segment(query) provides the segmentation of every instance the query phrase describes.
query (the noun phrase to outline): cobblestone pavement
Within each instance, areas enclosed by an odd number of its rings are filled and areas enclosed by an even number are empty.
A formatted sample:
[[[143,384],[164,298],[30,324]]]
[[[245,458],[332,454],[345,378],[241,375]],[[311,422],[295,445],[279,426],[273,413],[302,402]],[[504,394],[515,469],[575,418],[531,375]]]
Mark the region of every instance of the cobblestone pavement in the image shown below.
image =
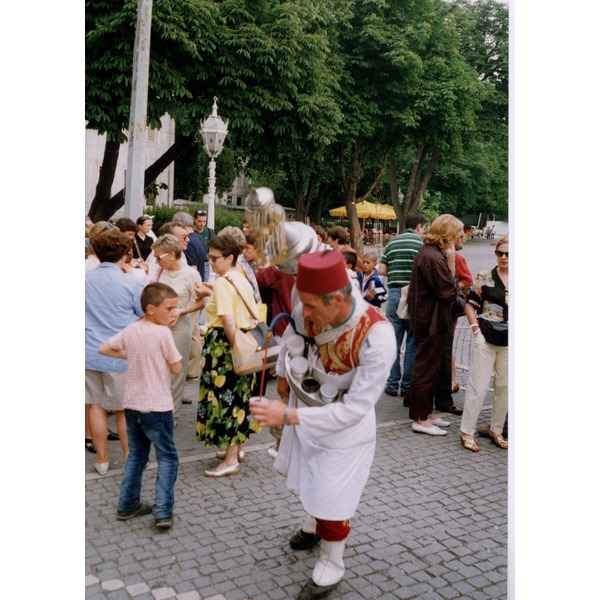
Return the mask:
[[[85,582],[87,599],[192,600],[253,600],[295,598],[311,573],[319,550],[300,552],[291,550],[287,541],[306,517],[297,497],[286,488],[284,477],[273,470],[273,460],[265,451],[273,441],[267,429],[253,436],[246,446],[247,456],[240,476],[209,480],[202,471],[219,463],[212,449],[194,441],[196,382],[186,383],[185,397],[193,402],[184,406],[175,435],[181,461],[176,488],[175,522],[171,531],[157,532],[151,514],[123,522],[116,521],[116,506],[123,467],[119,441],[108,442],[112,470],[103,478],[93,472],[94,455],[86,452],[86,541]],[[446,415],[452,424],[446,437],[432,437],[412,432],[408,415],[400,400],[383,394],[377,406],[377,448],[371,474],[354,519],[345,554],[346,574],[330,599],[453,599],[496,600],[507,597],[508,454],[482,439],[478,455],[462,450],[458,436],[460,417]],[[454,341],[460,382],[466,384],[470,338],[461,318]],[[143,485],[143,500],[152,502],[157,464],[151,459]],[[490,392],[480,418],[480,427],[490,416]],[[276,397],[272,381],[267,388],[267,396]],[[463,388],[456,395],[456,404],[462,407]]]

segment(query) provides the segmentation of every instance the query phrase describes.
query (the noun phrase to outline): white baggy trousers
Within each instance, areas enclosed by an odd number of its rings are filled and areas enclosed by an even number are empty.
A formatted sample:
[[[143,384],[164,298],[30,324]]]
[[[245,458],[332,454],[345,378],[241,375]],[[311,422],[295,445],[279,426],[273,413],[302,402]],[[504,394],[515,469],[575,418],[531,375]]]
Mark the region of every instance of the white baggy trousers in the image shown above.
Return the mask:
[[[509,352],[508,347],[495,346],[486,342],[482,334],[478,332],[475,336],[475,342],[471,349],[468,378],[460,430],[466,435],[475,435],[477,423],[491,377],[494,376],[494,397],[490,425],[491,431],[497,434],[502,434],[503,429],[508,409],[508,362]]]

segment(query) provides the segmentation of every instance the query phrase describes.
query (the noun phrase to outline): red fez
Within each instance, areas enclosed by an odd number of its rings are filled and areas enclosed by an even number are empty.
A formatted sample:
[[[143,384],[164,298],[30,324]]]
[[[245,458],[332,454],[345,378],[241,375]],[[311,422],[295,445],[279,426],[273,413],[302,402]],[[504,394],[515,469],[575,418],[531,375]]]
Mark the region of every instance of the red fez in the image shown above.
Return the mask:
[[[331,293],[340,290],[350,282],[347,272],[346,264],[342,253],[336,250],[329,251],[321,251],[305,254],[299,258],[296,281],[296,289],[301,292],[318,295]]]

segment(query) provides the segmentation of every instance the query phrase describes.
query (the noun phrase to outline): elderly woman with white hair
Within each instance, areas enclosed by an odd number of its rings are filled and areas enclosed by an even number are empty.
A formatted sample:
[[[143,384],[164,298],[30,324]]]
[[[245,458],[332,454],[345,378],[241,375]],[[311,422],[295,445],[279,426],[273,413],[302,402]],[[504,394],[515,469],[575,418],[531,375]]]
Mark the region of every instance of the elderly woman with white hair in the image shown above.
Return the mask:
[[[171,328],[176,346],[182,357],[182,369],[178,374],[172,375],[171,388],[174,404],[174,417],[176,423],[183,399],[183,394],[189,358],[192,335],[192,329],[188,315],[203,308],[206,303],[206,297],[210,295],[211,290],[203,286],[200,274],[182,261],[182,249],[179,241],[173,234],[166,234],[159,237],[152,246],[159,269],[156,280],[166,284],[173,288],[178,293],[178,318],[175,324]]]

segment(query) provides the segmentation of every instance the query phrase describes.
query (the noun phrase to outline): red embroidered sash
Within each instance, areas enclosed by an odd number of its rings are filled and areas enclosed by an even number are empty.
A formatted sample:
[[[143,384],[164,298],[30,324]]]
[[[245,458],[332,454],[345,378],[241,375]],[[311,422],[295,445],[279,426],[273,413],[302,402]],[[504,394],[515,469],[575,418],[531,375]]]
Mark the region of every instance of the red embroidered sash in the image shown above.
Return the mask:
[[[386,317],[374,306],[368,306],[366,310],[361,317],[356,328],[344,332],[336,339],[319,347],[319,356],[323,365],[328,372],[341,373],[346,373],[359,364],[358,353],[371,327],[381,321],[385,321]],[[306,332],[312,337],[318,335],[322,330],[315,327],[312,321],[306,318],[304,323]]]

